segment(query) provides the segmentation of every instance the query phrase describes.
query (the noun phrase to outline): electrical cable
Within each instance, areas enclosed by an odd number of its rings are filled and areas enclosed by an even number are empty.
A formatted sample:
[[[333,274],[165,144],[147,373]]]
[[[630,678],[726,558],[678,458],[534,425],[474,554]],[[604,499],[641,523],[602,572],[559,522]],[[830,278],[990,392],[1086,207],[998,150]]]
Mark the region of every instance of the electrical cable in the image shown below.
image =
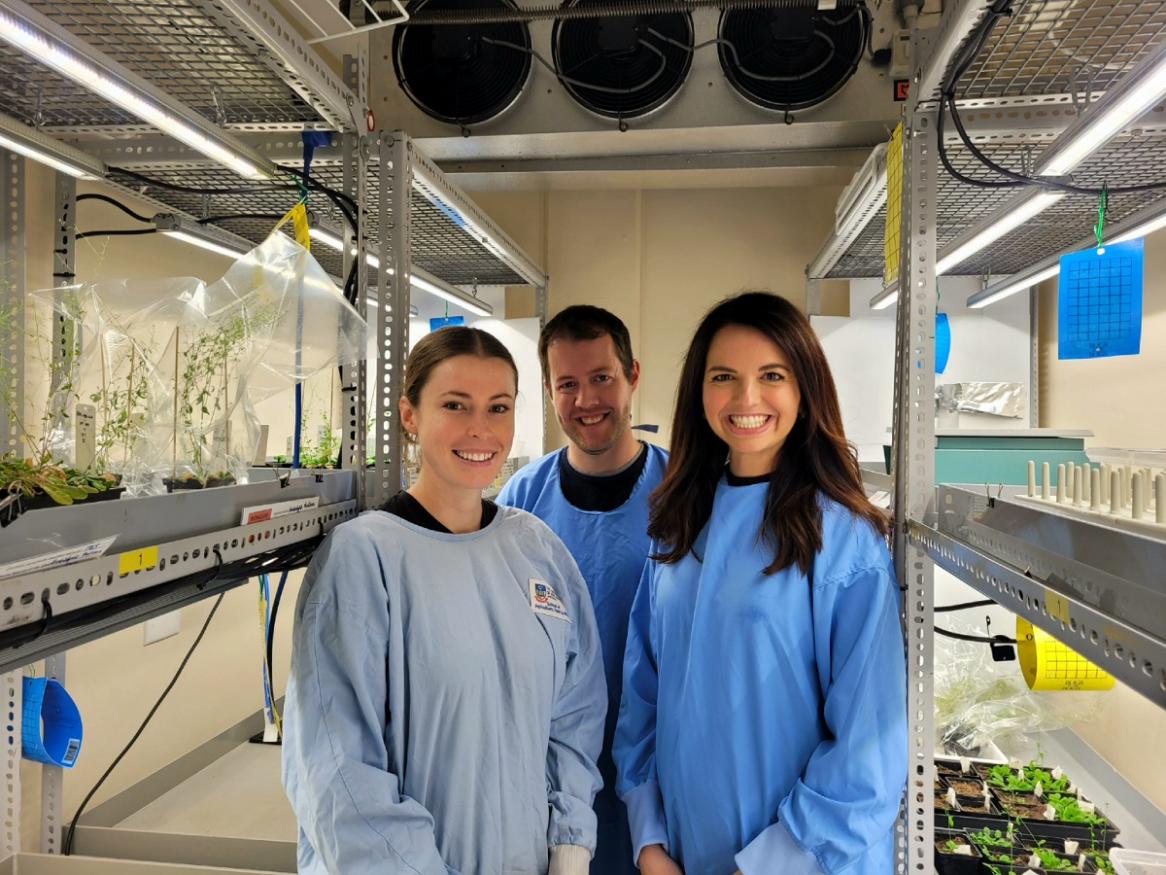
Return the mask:
[[[147,229],[126,229],[104,230],[89,231],[76,234],[73,240],[78,241],[91,237],[106,236],[136,236],[147,235],[157,233],[157,229],[152,227]]]
[[[126,176],[143,185],[182,193],[215,195],[216,194],[251,194],[267,192],[274,190],[296,190],[296,186],[282,186],[274,183],[228,188],[209,188],[188,186],[152,178],[126,168],[110,167],[110,172]]]
[[[90,801],[142,734],[179,679],[182,673],[202,639],[222,602],[225,594],[221,593],[215,601],[201,629],[181,662],[172,678],[129,741],[81,802],[69,826],[62,849],[62,855],[71,855],[78,821]],[[216,545],[214,549],[217,561],[215,572],[216,577],[222,565],[221,553]]]
[[[125,214],[138,221],[145,223],[150,223],[154,220],[136,212],[118,200],[107,195],[95,193],[85,193],[76,196],[75,200],[79,203],[83,201],[94,200],[110,204],[118,209]]]
[[[276,213],[237,213],[205,217],[198,220],[198,224],[216,224],[222,222],[237,220],[265,220],[277,221],[283,218],[284,214]]]
[[[982,636],[959,633],[944,629],[937,626],[933,628],[935,633],[952,639],[976,643],[998,644],[1003,643],[1017,645],[1017,640],[1002,635],[993,637]]]
[[[274,659],[274,641],[277,617],[280,603],[289,572],[283,571],[270,606],[270,614],[266,634],[266,664],[268,687],[271,699],[271,707],[279,734],[282,738],[282,721],[275,704],[275,693],[273,669]]]
[[[982,607],[995,606],[996,602],[990,599],[982,600],[943,606],[937,606],[933,609],[935,613],[953,612]]]
[[[648,79],[633,87],[616,87],[596,85],[579,80],[560,72],[534,49],[507,41],[483,36],[481,42],[507,48],[529,55],[562,81],[583,89],[602,93],[622,95],[634,94],[655,82],[667,70],[667,59],[660,49],[643,39],[637,39],[637,44],[644,46],[660,58],[661,64]]]

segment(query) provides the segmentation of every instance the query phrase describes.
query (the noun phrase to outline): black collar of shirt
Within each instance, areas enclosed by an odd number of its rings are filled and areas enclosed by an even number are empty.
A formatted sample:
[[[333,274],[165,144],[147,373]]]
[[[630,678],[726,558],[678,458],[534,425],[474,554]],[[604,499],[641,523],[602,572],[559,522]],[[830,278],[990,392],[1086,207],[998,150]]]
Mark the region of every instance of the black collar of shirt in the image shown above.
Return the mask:
[[[439,521],[415,498],[406,491],[401,491],[391,498],[383,505],[382,510],[397,516],[412,524],[432,531],[453,534],[450,530]],[[498,505],[483,498],[480,528],[485,528],[493,521],[498,511]]]
[[[627,502],[635,488],[645,467],[648,455],[647,446],[641,442],[641,450],[635,460],[622,470],[613,474],[599,476],[586,474],[578,471],[569,464],[566,451],[561,453],[559,459],[559,477],[563,495],[572,506],[585,511],[605,512],[614,510]]]

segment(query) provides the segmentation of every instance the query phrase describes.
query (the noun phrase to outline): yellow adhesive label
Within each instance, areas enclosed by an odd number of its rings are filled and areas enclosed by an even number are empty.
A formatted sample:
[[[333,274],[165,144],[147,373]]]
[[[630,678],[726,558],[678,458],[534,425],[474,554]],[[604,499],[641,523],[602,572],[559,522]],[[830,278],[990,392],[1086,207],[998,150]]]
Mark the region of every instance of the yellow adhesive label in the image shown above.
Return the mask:
[[[119,554],[119,574],[124,575],[151,568],[158,564],[159,548],[155,546]]]
[[[1027,685],[1030,689],[1040,691],[1075,691],[1111,689],[1115,683],[1113,676],[1103,670],[1060,641],[1018,616],[1016,624],[1017,647],[1021,670]]]
[[[1049,615],[1058,620],[1064,623],[1069,624],[1071,620],[1070,607],[1069,602],[1056,594],[1045,591],[1045,608]]]
[[[901,240],[902,208],[902,198],[904,163],[904,127],[901,122],[896,128],[888,145],[887,160],[887,192],[886,219],[884,227],[884,287],[898,280]]]

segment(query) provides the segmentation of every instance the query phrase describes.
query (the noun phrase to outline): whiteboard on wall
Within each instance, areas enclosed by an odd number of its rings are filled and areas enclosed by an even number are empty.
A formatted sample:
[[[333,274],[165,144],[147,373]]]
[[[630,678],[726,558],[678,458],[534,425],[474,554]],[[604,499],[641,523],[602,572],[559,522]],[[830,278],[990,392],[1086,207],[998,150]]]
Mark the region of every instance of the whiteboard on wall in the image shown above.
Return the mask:
[[[811,316],[811,320],[829,361],[836,383],[847,437],[858,447],[860,462],[883,462],[883,446],[890,442],[894,388],[895,307],[880,311],[870,309],[869,300],[882,289],[880,279],[851,281],[850,317]],[[943,278],[939,281],[940,311],[948,314],[952,333],[951,355],[945,373],[936,377],[937,384],[971,381],[1016,382],[1030,389],[1029,297],[1022,293],[984,309],[967,309],[966,297],[982,288],[978,277]],[[963,428],[1028,428],[1027,404],[1025,415],[1019,419],[961,413],[960,424]]]

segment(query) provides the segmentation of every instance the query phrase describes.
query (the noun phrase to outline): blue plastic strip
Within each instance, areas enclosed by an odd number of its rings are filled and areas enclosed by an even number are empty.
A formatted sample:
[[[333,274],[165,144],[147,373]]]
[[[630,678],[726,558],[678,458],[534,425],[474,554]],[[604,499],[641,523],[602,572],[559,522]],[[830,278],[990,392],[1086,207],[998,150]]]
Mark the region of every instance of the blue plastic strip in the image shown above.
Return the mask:
[[[952,344],[951,326],[948,314],[944,313],[937,313],[935,335],[936,339],[935,364],[937,374],[943,374],[949,361]]]
[[[1091,249],[1063,256],[1060,263],[1058,319],[1059,359],[1080,359],[1139,354],[1140,350],[1144,269],[1144,246],[1142,238],[1130,242],[1107,246],[1102,250]]]
[[[24,676],[23,681],[22,731],[22,754],[24,758],[48,764],[69,768],[73,767],[80,752],[83,736],[83,727],[80,712],[65,688],[56,680]]]
[[[458,326],[464,325],[465,321],[464,316],[458,315],[453,316],[437,317],[430,318],[430,331],[435,332],[445,327]]]

